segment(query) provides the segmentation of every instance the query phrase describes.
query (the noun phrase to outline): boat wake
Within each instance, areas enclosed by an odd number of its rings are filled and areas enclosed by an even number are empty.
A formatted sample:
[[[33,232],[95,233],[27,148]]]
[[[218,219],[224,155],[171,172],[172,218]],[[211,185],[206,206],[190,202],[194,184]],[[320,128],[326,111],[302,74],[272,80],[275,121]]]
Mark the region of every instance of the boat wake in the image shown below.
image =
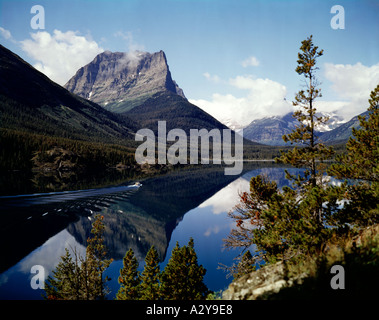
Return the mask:
[[[82,199],[90,199],[94,197],[106,197],[111,195],[115,196],[120,195],[138,190],[142,185],[139,183],[133,185],[119,186],[109,187],[94,189],[79,190],[71,191],[67,191],[44,193],[39,193],[22,195],[8,196],[0,196],[0,202],[1,206],[11,206],[22,207],[47,204],[59,202],[63,202]]]

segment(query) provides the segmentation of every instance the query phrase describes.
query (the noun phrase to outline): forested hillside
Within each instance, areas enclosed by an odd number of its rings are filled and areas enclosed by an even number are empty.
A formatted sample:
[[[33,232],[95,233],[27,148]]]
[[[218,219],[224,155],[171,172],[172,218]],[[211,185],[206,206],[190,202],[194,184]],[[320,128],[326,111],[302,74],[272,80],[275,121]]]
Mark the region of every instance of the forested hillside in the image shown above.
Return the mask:
[[[133,153],[135,146],[134,138],[135,124],[125,116],[113,114],[96,104],[76,96],[53,82],[6,48],[0,45],[0,117],[1,131],[0,169],[13,170],[32,169],[58,169],[67,170],[83,168],[113,166],[119,163],[129,164],[133,162]],[[59,154],[52,152],[55,147],[64,150]]]

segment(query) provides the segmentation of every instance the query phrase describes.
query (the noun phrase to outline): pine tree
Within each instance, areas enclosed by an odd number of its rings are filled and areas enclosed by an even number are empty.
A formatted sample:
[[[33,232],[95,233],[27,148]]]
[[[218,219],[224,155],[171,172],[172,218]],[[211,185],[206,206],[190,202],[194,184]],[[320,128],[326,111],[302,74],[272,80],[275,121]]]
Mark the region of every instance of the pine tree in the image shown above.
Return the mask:
[[[91,232],[92,236],[87,239],[86,257],[81,266],[85,279],[84,283],[85,285],[85,292],[87,300],[94,299],[104,300],[108,291],[105,285],[109,278],[107,277],[103,278],[104,272],[108,268],[112,261],[111,259],[107,259],[107,252],[104,243],[103,234],[105,230],[105,226],[103,222],[104,216],[96,215],[94,223],[93,223]]]
[[[316,134],[317,127],[326,123],[330,119],[327,117],[320,117],[316,116],[316,109],[314,104],[316,99],[322,96],[319,86],[319,82],[316,76],[317,67],[316,66],[317,59],[323,55],[323,50],[318,51],[318,47],[313,44],[312,35],[302,42],[298,56],[296,72],[300,75],[304,76],[304,82],[307,90],[300,90],[296,95],[293,104],[297,109],[292,116],[298,120],[298,126],[289,134],[283,136],[283,140],[292,144],[299,144],[300,147],[296,146],[291,150],[286,153],[283,153],[280,162],[288,163],[296,167],[307,167],[306,176],[310,176],[309,181],[312,187],[315,187],[317,183],[317,160],[324,160],[330,157],[333,152],[332,148],[328,148],[320,142]]]
[[[120,271],[120,275],[118,281],[120,284],[120,288],[116,296],[116,300],[136,300],[140,298],[140,283],[141,279],[138,270],[138,262],[136,258],[132,249],[130,248],[125,255],[123,259],[123,267]]]
[[[258,263],[263,262],[274,263],[281,260],[287,260],[294,257],[313,253],[321,248],[323,242],[328,235],[327,229],[321,228],[319,224],[314,222],[313,209],[320,197],[327,200],[326,191],[313,189],[305,196],[300,197],[298,192],[288,187],[279,190],[275,182],[270,181],[259,175],[250,179],[250,192],[243,192],[240,196],[240,202],[227,214],[236,221],[236,228],[232,229],[228,237],[224,240],[226,248],[241,248],[248,249],[255,244],[257,254],[253,256],[252,263]],[[330,211],[328,203],[324,209],[326,214]]]
[[[337,164],[332,165],[328,172],[339,179],[357,179],[378,183],[379,179],[379,166],[378,168],[379,151],[379,85],[371,92],[369,101],[368,116],[359,116],[360,129],[353,128],[352,133],[353,137],[350,137],[346,146],[348,154],[336,156]]]
[[[322,177],[327,167],[322,162],[333,155],[333,149],[322,144],[318,139],[316,132],[318,126],[327,122],[328,118],[316,116],[315,100],[321,96],[321,90],[316,76],[317,66],[316,68],[317,59],[323,55],[323,51],[313,44],[312,35],[302,42],[298,56],[296,72],[304,77],[306,89],[298,92],[295,97],[293,104],[297,109],[293,115],[298,121],[297,127],[290,133],[283,136],[284,141],[295,145],[293,149],[283,153],[277,162],[286,163],[298,168],[305,168],[303,175],[293,176],[286,170],[286,178],[292,182],[292,188],[288,187],[279,190],[275,182],[271,182],[261,176],[253,177],[250,182],[250,192],[245,192],[240,195],[240,202],[228,215],[236,221],[236,227],[225,241],[225,247],[242,247],[247,249],[252,245],[256,245],[259,253],[253,260],[263,260],[267,262],[275,262],[279,260],[285,260],[321,250],[323,244],[330,234],[325,226],[325,222],[332,214],[337,198],[329,195],[330,187],[325,185]]]
[[[349,140],[346,146],[347,150],[347,154],[336,156],[337,163],[332,165],[327,172],[338,179],[359,179],[358,183],[351,185],[344,184],[338,189],[342,195],[341,198],[349,200],[341,211],[335,215],[335,219],[342,225],[346,223],[353,224],[360,226],[366,226],[379,222],[379,169],[378,165],[379,153],[379,85],[371,92],[369,101],[368,116],[359,116],[360,125],[359,129],[353,128],[352,132],[353,136]]]
[[[65,255],[61,257],[61,260],[58,264],[55,270],[53,270],[53,277],[49,276],[45,283],[44,298],[48,300],[79,300],[83,299],[83,294],[82,296],[83,288],[83,283],[82,274],[78,260],[78,256],[75,251],[75,262],[73,259],[68,249],[65,247]]]
[[[171,257],[162,274],[161,278],[162,298],[166,300],[197,300],[204,299],[208,293],[208,289],[203,282],[203,278],[206,272],[205,268],[201,265],[198,265],[196,253],[194,249],[194,240],[191,238],[187,246],[179,247],[178,241],[172,252]]]
[[[184,251],[184,257],[187,258],[189,288],[186,289],[189,294],[188,299],[194,299],[198,300],[200,299],[204,299],[209,292],[209,291],[203,281],[204,277],[206,273],[206,269],[201,265],[199,267],[198,262],[197,255],[194,248],[194,241],[192,237],[191,237],[188,243],[188,245],[182,248]]]
[[[141,292],[141,300],[158,300],[160,297],[160,282],[159,284],[160,272],[158,253],[153,245],[148,252],[145,258],[145,266],[142,272],[141,277],[141,284],[140,288]]]
[[[313,43],[312,35],[302,42],[298,56],[296,72],[300,75],[304,75],[304,82],[307,90],[300,90],[296,95],[293,104],[297,109],[293,115],[298,121],[298,126],[289,134],[283,136],[283,140],[292,144],[297,144],[293,149],[283,153],[276,161],[289,164],[295,167],[301,168],[305,168],[304,176],[291,176],[287,171],[287,178],[293,181],[293,185],[300,188],[300,192],[306,193],[312,188],[316,188],[314,194],[317,194],[323,186],[323,181],[322,177],[326,169],[326,166],[323,161],[330,158],[334,152],[332,147],[327,147],[319,141],[316,132],[317,127],[326,123],[330,118],[316,115],[315,100],[322,96],[319,86],[319,82],[316,76],[317,66],[316,68],[317,59],[323,55],[323,50],[319,50]],[[315,204],[314,211],[314,218],[317,223],[322,223],[322,210],[321,208],[322,202],[320,198]]]
[[[94,300],[105,299],[107,292],[106,283],[109,279],[107,277],[103,278],[104,272],[112,260],[106,259],[106,251],[103,242],[103,234],[105,227],[103,223],[103,216],[97,215],[93,224],[91,232],[92,236],[87,240],[88,244],[85,257],[81,257],[74,248],[74,260],[67,247],[65,255],[61,257],[61,261],[59,262],[57,267],[53,272],[54,277],[49,277],[45,283],[45,299],[72,300]]]

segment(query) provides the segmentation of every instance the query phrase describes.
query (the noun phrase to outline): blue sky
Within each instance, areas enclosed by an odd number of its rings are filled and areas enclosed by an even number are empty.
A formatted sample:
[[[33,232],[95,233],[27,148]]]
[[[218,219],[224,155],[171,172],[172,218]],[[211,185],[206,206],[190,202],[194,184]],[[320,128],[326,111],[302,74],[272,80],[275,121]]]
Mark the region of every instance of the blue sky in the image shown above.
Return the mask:
[[[315,44],[324,50],[324,56],[319,59],[319,76],[324,94],[319,104],[319,110],[336,112],[346,119],[366,110],[369,93],[379,82],[379,1],[313,1],[195,0],[140,0],[44,1],[0,0],[0,42],[58,83],[63,84],[83,65],[88,63],[102,50],[119,51],[142,50],[152,52],[161,50],[165,51],[172,75],[184,92],[188,99],[220,120],[246,124],[256,118],[284,113],[290,110],[295,93],[301,88],[301,77],[295,73],[297,55],[302,40],[312,33]],[[34,4],[42,5],[45,11],[45,29],[33,30],[30,23],[34,15],[29,12]],[[336,30],[331,27],[331,19],[337,14],[329,12],[334,5],[341,5],[344,10],[345,28]]]

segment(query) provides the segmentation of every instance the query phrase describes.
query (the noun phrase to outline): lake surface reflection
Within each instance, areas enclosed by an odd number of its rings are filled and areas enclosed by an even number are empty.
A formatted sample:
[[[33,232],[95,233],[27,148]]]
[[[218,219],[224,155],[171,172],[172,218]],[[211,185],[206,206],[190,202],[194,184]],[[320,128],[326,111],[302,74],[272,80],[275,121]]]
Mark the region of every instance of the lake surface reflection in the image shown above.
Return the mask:
[[[104,222],[106,226],[105,243],[113,261],[107,272],[112,279],[108,284],[111,290],[109,298],[113,299],[119,287],[117,280],[122,263],[122,259],[128,249],[132,248],[140,262],[140,269],[143,270],[143,260],[151,245],[155,245],[161,260],[161,270],[165,266],[177,241],[181,246],[187,244],[191,236],[194,240],[199,263],[207,269],[205,282],[209,289],[216,291],[225,289],[233,279],[226,277],[226,273],[218,268],[220,263],[230,266],[240,251],[234,250],[223,250],[223,239],[227,237],[234,223],[226,215],[238,201],[238,192],[248,191],[250,178],[261,173],[276,181],[281,188],[288,183],[285,178],[284,167],[269,163],[247,163],[244,167],[244,172],[239,176],[225,176],[223,168],[217,167],[187,168],[162,175],[144,179],[140,188],[133,187],[130,180],[115,186],[65,192],[61,190],[59,192],[25,195],[14,194],[10,197],[3,194],[0,198],[0,208],[2,216],[0,242],[4,247],[0,267],[0,299],[41,299],[41,290],[33,290],[29,284],[33,274],[29,272],[33,265],[42,265],[45,270],[45,276],[51,275],[66,247],[74,248],[84,255],[86,240],[90,233],[93,213],[101,213],[104,217]],[[292,172],[297,169],[288,169]]]

